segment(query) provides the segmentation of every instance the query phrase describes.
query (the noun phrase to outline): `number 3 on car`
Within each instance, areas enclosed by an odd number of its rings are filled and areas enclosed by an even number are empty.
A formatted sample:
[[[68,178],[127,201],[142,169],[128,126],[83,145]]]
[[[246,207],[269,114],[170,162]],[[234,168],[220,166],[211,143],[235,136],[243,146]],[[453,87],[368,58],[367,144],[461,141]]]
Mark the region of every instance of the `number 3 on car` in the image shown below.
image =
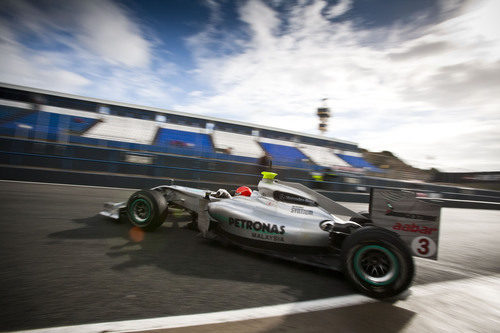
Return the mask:
[[[423,257],[430,257],[435,255],[436,253],[436,243],[431,239],[425,236],[419,236],[421,237],[414,238],[411,244],[411,247],[414,254]]]

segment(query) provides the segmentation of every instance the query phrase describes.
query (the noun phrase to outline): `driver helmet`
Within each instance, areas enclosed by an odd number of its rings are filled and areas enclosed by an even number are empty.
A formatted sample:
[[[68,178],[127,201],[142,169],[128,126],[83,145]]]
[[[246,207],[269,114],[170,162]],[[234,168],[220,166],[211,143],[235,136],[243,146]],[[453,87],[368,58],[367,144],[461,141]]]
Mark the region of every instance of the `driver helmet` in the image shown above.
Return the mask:
[[[249,196],[251,196],[252,192],[252,191],[249,187],[245,186],[240,186],[236,191],[236,195]]]

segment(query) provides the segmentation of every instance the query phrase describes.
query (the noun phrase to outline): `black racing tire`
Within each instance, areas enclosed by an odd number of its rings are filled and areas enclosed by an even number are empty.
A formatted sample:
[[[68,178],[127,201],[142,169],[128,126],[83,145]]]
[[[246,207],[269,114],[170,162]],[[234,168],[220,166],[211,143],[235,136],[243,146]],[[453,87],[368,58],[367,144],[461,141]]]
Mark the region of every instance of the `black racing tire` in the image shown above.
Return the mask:
[[[341,261],[344,274],[355,288],[373,298],[389,298],[397,295],[409,288],[412,282],[415,270],[412,255],[410,250],[397,234],[388,230],[378,227],[370,226],[361,228],[357,230],[346,238],[342,245],[341,256]]]
[[[129,220],[131,224],[145,231],[153,231],[163,224],[166,218],[168,211],[167,202],[163,195],[157,191],[153,190],[141,190],[131,195],[127,203],[126,212]]]

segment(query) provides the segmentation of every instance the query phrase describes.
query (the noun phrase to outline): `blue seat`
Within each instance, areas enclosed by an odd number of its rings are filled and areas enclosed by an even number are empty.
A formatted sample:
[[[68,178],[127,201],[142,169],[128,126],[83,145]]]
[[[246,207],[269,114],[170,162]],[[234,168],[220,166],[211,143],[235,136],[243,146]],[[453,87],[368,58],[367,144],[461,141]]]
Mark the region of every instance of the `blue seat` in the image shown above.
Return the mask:
[[[273,163],[278,162],[285,162],[300,163],[305,160],[309,158],[305,155],[298,149],[294,147],[287,146],[262,142],[261,143],[262,148],[271,155],[273,159]]]
[[[198,150],[208,152],[206,151],[213,152],[213,146],[210,138],[207,134],[203,134],[185,131],[161,128],[160,128],[157,134],[155,142],[156,145],[162,146],[176,150],[180,149],[181,150]]]
[[[1,110],[0,127],[14,130],[19,126],[23,125],[30,126],[33,131],[48,133],[48,139],[55,139],[58,133],[62,131],[67,131],[79,133],[83,132],[98,121],[95,119],[77,116],[73,116],[55,113],[40,111],[35,111],[24,109],[9,107],[2,107]]]
[[[358,168],[365,168],[375,172],[381,172],[381,170],[373,165],[364,160],[362,157],[340,154],[335,154],[347,163],[352,166]]]

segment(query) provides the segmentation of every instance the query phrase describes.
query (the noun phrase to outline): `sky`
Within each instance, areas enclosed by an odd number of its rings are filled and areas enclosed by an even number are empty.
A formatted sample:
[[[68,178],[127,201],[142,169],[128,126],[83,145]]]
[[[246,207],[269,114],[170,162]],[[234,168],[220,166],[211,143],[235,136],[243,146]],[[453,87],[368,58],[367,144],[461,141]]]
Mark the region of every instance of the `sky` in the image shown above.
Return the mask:
[[[0,82],[79,95],[259,124],[311,134],[319,134],[316,109],[325,97],[332,113],[325,136],[358,143],[360,147],[373,151],[389,150],[413,166],[425,168],[434,167],[444,171],[500,171],[500,32],[500,1],[494,0],[268,0],[167,0],[163,1],[101,0],[0,0]]]

